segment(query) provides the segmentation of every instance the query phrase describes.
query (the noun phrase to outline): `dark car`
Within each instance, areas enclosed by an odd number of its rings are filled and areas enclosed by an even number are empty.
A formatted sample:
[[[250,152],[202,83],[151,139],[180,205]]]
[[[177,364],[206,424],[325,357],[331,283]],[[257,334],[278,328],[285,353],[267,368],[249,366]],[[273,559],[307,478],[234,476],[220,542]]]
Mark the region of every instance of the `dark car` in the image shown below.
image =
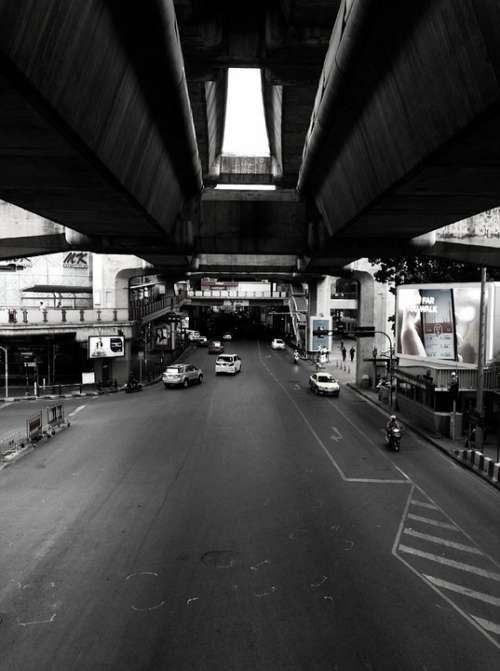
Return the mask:
[[[208,349],[208,353],[211,354],[220,354],[224,352],[224,347],[221,341],[217,340],[214,340],[209,343]]]

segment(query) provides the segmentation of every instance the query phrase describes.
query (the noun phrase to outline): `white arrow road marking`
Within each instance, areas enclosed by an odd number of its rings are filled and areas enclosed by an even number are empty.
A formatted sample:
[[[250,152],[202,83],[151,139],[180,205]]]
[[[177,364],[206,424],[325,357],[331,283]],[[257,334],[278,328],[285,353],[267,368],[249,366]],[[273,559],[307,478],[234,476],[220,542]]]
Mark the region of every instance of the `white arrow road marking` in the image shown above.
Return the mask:
[[[337,427],[332,426],[331,428],[333,432],[333,434],[329,437],[336,442],[343,439],[343,436]]]
[[[82,410],[86,407],[86,403],[85,405],[78,406],[75,410],[70,413],[69,413],[68,417],[72,417]]]

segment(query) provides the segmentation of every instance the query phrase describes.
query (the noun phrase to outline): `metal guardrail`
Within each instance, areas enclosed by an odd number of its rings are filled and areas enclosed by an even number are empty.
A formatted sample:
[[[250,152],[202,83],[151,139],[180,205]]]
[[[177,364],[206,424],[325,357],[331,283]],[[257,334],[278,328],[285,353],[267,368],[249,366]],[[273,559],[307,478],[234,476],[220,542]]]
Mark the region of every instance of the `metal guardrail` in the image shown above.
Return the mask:
[[[45,438],[55,435],[56,430],[64,426],[69,426],[69,422],[65,420],[64,403],[57,403],[45,408],[46,421],[44,424],[44,410],[42,409],[38,412],[31,415],[25,419],[26,426],[25,431],[12,431],[0,437],[0,460],[7,461],[14,457],[19,451],[28,446],[36,443]]]

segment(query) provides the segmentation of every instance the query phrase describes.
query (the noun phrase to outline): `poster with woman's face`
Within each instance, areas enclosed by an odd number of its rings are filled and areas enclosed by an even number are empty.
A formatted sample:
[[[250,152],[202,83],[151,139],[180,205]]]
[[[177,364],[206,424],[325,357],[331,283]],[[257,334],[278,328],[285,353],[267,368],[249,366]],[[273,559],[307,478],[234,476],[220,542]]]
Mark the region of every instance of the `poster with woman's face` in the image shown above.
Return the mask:
[[[424,286],[420,288],[412,287],[398,287],[398,354],[445,360],[454,360],[471,364],[477,363],[478,353],[480,287],[441,288]]]

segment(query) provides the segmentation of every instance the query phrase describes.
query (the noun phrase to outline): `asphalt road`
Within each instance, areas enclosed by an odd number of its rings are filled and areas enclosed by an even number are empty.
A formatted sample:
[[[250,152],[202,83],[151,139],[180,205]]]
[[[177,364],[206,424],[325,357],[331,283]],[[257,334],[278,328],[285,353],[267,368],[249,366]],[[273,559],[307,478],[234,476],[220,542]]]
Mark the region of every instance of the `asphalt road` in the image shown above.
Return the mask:
[[[0,671],[302,670],[497,671],[500,667],[500,493],[408,432],[404,435],[400,454],[387,453],[383,439],[384,415],[344,386],[339,399],[316,397],[308,389],[309,366],[293,367],[286,352],[273,352],[267,344],[235,342],[229,347],[243,358],[243,373],[234,377],[214,376],[214,357],[199,349],[189,359],[205,368],[203,385],[166,391],[158,384],[136,394],[74,400],[66,404],[73,426],[0,474]],[[0,421],[12,421],[38,402],[24,402],[0,410]]]

